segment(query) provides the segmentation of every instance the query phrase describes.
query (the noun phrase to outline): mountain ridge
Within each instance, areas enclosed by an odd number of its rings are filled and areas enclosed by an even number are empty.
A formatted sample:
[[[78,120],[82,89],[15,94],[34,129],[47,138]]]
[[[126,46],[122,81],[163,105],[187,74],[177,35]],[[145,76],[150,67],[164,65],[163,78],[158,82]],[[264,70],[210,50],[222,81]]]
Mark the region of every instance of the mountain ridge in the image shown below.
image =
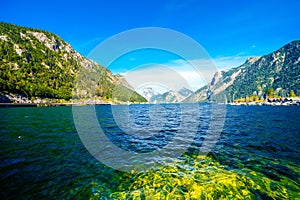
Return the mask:
[[[72,48],[70,44],[61,39],[58,35],[43,30],[14,25],[8,23],[0,22],[0,64],[1,68],[0,83],[0,91],[3,95],[12,94],[16,94],[27,97],[29,99],[46,98],[51,101],[56,99],[61,100],[65,100],[87,98],[96,98],[104,102],[123,102],[132,101],[147,102],[144,98],[134,91],[122,76],[118,75],[114,75],[106,68],[91,60],[86,58]],[[95,73],[100,75],[94,77]]]
[[[275,93],[281,96],[287,96],[289,92],[293,90],[298,95],[300,95],[300,40],[296,40],[287,44],[275,51],[263,56],[257,57],[250,57],[240,66],[223,71],[219,71],[215,74],[210,83],[200,88],[195,92],[185,90],[183,91],[168,91],[161,95],[149,90],[145,98],[133,90],[124,77],[118,74],[114,75],[108,69],[89,59],[81,55],[57,35],[47,31],[0,22],[0,96],[7,95],[5,96],[19,95],[27,98],[31,101],[38,98],[45,98],[51,101],[57,100],[91,99],[95,98],[103,102],[146,102],[147,100],[151,103],[172,103],[208,101],[232,101],[235,99],[254,95],[260,98],[266,94],[268,89],[274,89]]]
[[[149,87],[148,87],[143,89],[143,93],[142,96],[144,96],[149,102],[150,103],[155,103],[153,104],[160,103],[180,103],[185,101],[185,99],[186,99],[194,93],[194,92],[184,87],[183,87],[177,91],[171,90],[167,91],[163,93],[162,94],[156,91],[153,88]]]
[[[287,96],[291,90],[295,91],[297,95],[300,95],[300,40],[296,40],[287,44],[275,51],[263,56],[249,58],[240,66],[229,69],[225,71],[220,71],[215,74],[210,83],[197,90],[193,96],[188,100],[197,101],[203,101],[210,100],[213,95],[213,99],[221,99],[224,101],[232,101],[235,99],[254,95],[255,96],[261,97],[266,94],[268,89],[273,88],[278,95]]]

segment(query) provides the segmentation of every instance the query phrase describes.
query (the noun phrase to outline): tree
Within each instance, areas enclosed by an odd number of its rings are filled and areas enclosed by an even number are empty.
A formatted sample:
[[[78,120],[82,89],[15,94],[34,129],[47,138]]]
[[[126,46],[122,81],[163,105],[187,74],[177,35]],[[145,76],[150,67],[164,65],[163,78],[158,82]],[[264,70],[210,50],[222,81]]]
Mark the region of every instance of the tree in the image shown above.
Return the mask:
[[[274,97],[274,89],[273,88],[269,88],[267,91],[268,98],[269,96],[270,98]]]
[[[296,95],[294,91],[292,89],[289,94],[289,97],[296,97]]]

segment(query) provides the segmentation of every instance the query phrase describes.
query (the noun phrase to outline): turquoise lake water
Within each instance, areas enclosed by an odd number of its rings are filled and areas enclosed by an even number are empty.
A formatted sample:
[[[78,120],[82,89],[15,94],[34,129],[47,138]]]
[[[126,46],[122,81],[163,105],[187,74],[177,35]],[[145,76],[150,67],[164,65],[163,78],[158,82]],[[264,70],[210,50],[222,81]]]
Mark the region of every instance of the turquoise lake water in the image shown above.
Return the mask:
[[[163,148],[168,145],[180,130],[183,134],[181,139],[185,140],[184,136],[194,131],[196,134],[190,146],[180,158],[164,165],[154,165],[152,170],[143,172],[122,172],[109,167],[103,164],[90,154],[80,139],[75,127],[71,107],[11,108],[0,108],[0,199],[206,199],[300,199],[300,106],[226,106],[226,118],[221,134],[213,148],[206,156],[199,153],[199,149],[203,143],[211,120],[211,106],[207,104],[199,104],[199,111],[197,116],[189,116],[192,123],[198,125],[196,130],[190,130],[190,126],[180,126],[183,119],[182,112],[179,104],[161,105],[159,109],[163,109],[162,115],[156,114],[156,123],[151,125],[151,105],[129,105],[130,115],[137,127],[151,127],[151,137],[144,138],[127,134],[117,125],[110,105],[95,106],[99,122],[108,139],[125,151],[135,152],[140,154],[147,153]],[[162,126],[156,129],[158,123]],[[110,156],[116,156],[113,151]]]

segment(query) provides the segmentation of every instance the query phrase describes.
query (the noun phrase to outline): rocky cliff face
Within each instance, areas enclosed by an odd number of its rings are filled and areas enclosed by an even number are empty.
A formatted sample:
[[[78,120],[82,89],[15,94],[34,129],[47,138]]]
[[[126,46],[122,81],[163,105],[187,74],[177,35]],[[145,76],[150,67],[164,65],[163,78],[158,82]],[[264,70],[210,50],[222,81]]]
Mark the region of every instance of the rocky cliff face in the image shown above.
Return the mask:
[[[5,23],[0,23],[0,64],[1,68],[0,81],[0,93],[5,94],[11,93],[23,95],[30,99],[38,98],[63,99],[67,100],[73,97],[88,98],[96,97],[106,101],[110,101],[114,99],[117,101],[129,101],[126,96],[129,91],[130,95],[130,101],[147,101],[131,89],[129,85],[121,76],[112,74],[108,69],[81,55],[77,52],[57,35],[41,30],[23,27]],[[76,78],[80,79],[75,83]],[[95,77],[91,74],[97,74]],[[101,77],[99,79],[92,79]]]
[[[269,88],[273,88],[278,95],[286,97],[290,90],[294,90],[298,96],[300,93],[300,41],[293,41],[276,51],[261,57],[250,58],[242,65],[238,67],[216,73],[214,77],[210,83],[196,91],[195,95],[192,97],[194,101],[201,101],[206,100],[211,96],[217,97],[222,95],[229,101],[237,98],[241,98],[254,95],[261,96],[266,93]]]

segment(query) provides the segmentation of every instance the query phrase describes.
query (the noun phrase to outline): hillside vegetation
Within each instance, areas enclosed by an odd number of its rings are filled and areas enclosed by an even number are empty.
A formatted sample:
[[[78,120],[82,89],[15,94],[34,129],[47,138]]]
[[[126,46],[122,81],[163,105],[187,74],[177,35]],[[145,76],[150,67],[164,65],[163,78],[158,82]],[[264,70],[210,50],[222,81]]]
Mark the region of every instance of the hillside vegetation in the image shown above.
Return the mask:
[[[84,57],[74,50],[68,43],[64,41],[58,36],[49,32],[32,28],[22,27],[6,23],[0,23],[0,92],[3,94],[21,94],[31,99],[40,98],[57,99],[68,100],[72,98],[96,98],[105,101],[121,102],[130,101],[144,102],[147,100],[141,96],[130,88],[119,75],[114,75],[106,68]],[[81,75],[78,78],[79,70]],[[77,77],[79,81],[75,83]]]
[[[193,97],[194,101],[203,101],[212,97],[215,99],[221,99],[229,101],[236,99],[251,97],[256,98],[262,98],[267,95],[271,97],[282,96],[280,97],[300,96],[300,42],[298,39],[297,41],[293,41],[282,47],[276,51],[264,56],[259,57],[249,58],[243,65],[216,73],[214,77],[210,83],[196,91]],[[269,94],[271,90],[273,93]]]

